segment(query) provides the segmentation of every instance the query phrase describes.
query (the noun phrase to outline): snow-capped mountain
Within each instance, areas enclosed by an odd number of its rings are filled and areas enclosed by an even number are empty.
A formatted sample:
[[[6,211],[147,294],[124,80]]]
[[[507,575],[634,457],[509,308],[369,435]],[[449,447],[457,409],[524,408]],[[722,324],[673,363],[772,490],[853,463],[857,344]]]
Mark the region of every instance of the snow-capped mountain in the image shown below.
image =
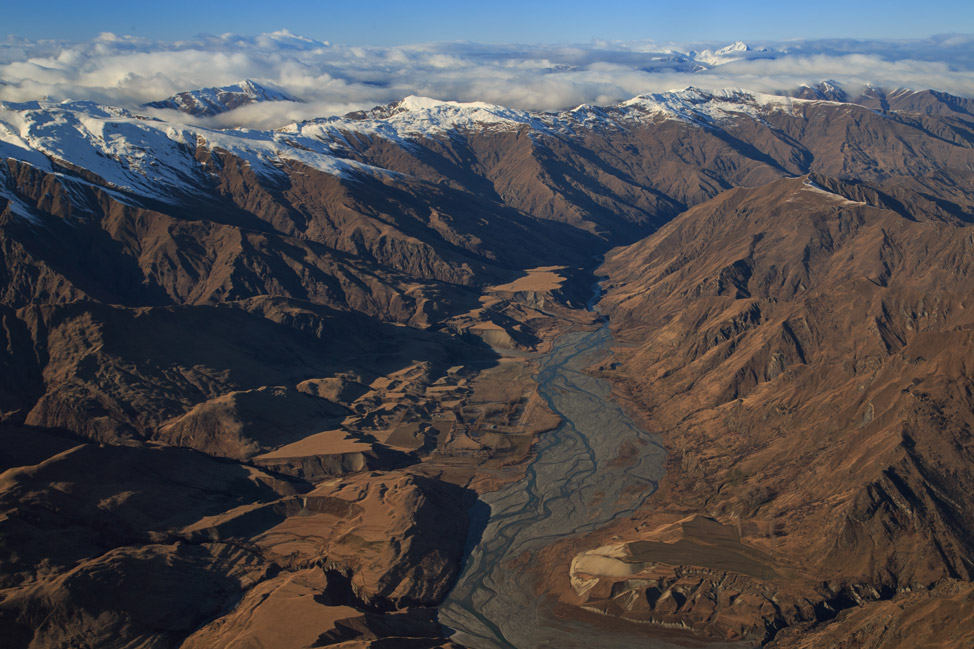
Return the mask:
[[[768,121],[775,113],[801,120],[812,106],[845,95],[828,83],[793,91],[787,95],[770,95],[737,89],[712,91],[690,88],[678,91],[642,95],[609,107],[585,105],[555,113],[529,112],[481,102],[464,103],[411,96],[395,103],[367,111],[297,123],[276,130],[214,129],[169,122],[87,102],[46,102],[0,103],[0,155],[50,173],[70,173],[75,182],[94,183],[135,196],[172,201],[176,195],[192,194],[209,183],[197,153],[199,149],[224,151],[245,162],[254,173],[266,178],[279,178],[294,162],[335,176],[356,173],[386,175],[404,172],[362,154],[363,142],[386,141],[411,151],[425,141],[443,137],[463,139],[472,133],[523,132],[539,145],[578,140],[591,132],[627,132],[671,120],[709,129],[728,129],[734,122]],[[954,111],[971,103],[957,98],[945,99],[935,93],[881,92],[875,89],[863,100],[868,108],[914,110],[925,112]],[[210,89],[186,94],[196,98],[206,96]],[[257,96],[256,85],[240,84]]]
[[[338,174],[353,168],[364,169],[368,166],[342,156],[355,147],[348,139],[354,134],[403,143],[467,131],[528,129],[532,133],[566,138],[580,129],[619,128],[626,122],[662,119],[707,122],[774,109],[787,109],[796,99],[736,91],[707,92],[691,88],[681,91],[640,96],[608,108],[584,106],[558,113],[535,113],[479,102],[464,103],[411,96],[395,103],[369,111],[293,124],[277,130],[213,129],[149,119],[121,109],[85,102],[0,104],[0,154],[48,171],[65,164],[101,178],[107,186],[150,197],[170,196],[201,181],[200,164],[193,155],[197,147],[220,149],[246,161],[256,173],[271,177],[281,174],[280,167],[295,161],[327,173]],[[212,89],[183,94],[201,98]]]
[[[292,124],[277,130],[213,129],[147,118],[122,109],[85,102],[0,104],[0,156],[26,163],[48,173],[85,170],[70,182],[92,183],[136,197],[172,201],[181,195],[193,195],[207,185],[207,175],[197,155],[197,149],[220,150],[245,162],[253,172],[267,179],[279,178],[294,162],[331,175],[358,173],[386,175],[390,172],[360,158],[361,138],[379,138],[410,149],[422,141],[442,136],[459,137],[466,133],[525,130],[532,138],[572,139],[587,131],[624,131],[639,123],[673,120],[706,125],[772,111],[787,111],[803,100],[734,90],[711,92],[690,88],[681,91],[643,95],[611,107],[582,106],[557,113],[535,113],[479,102],[464,103],[411,96],[393,104],[368,111]],[[210,89],[186,94],[195,98],[206,96]]]
[[[250,80],[246,80],[236,84],[220,87],[212,87],[182,92],[166,99],[146,103],[143,107],[177,110],[198,117],[214,116],[252,103],[270,101],[299,101],[282,91],[268,88]]]
[[[255,172],[272,177],[280,174],[278,167],[298,159],[307,166],[335,175],[356,163],[340,160],[331,154],[328,145],[319,141],[297,142],[294,136],[268,131],[206,129],[145,118],[117,108],[98,106],[89,102],[68,102],[57,104],[31,102],[22,104],[0,103],[0,155],[6,158],[23,161],[45,172],[58,172],[65,168],[85,171],[83,178],[113,189],[144,197],[169,199],[190,191],[206,179],[195,153],[198,147],[228,152],[246,162]]]
[[[698,52],[692,51],[688,53],[688,57],[708,68],[715,67],[738,60],[754,58],[773,58],[776,53],[766,48],[753,48],[741,40],[731,44],[715,50],[707,49]]]

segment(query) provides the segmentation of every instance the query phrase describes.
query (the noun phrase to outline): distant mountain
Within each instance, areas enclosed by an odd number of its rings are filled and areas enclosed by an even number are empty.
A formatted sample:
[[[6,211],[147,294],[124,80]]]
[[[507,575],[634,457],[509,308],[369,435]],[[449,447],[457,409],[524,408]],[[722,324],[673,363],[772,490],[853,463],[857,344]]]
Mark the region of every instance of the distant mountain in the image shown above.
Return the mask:
[[[264,87],[251,80],[246,80],[236,84],[219,87],[212,87],[178,93],[166,99],[147,103],[143,107],[177,110],[197,117],[208,117],[227,112],[239,107],[259,102],[276,101],[299,101],[280,91]]]
[[[698,52],[694,51],[688,52],[689,57],[707,67],[716,67],[736,60],[759,58],[774,58],[777,53],[766,48],[753,48],[740,40],[724,47],[713,50],[707,49]]]

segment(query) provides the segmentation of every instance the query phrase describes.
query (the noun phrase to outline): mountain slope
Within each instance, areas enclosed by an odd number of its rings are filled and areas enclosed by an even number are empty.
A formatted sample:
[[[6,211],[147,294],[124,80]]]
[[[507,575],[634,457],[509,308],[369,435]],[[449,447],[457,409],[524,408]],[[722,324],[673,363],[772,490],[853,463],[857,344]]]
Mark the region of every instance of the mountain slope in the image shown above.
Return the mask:
[[[974,240],[966,226],[928,220],[862,186],[813,175],[725,193],[686,212],[645,241],[614,251],[600,270],[608,275],[608,290],[602,304],[620,341],[632,346],[618,349],[613,370],[604,372],[664,439],[672,453],[654,510],[640,517],[647,529],[691,513],[713,517],[737,528],[743,543],[765,553],[775,574],[744,587],[778,602],[773,611],[754,609],[751,629],[740,623],[740,613],[687,606],[682,618],[719,635],[722,629],[769,638],[782,626],[825,624],[834,613],[816,612],[891,598],[904,590],[933,588],[944,580],[970,581],[974,570],[974,513],[965,494],[971,479],[971,329],[968,299],[972,289]]]

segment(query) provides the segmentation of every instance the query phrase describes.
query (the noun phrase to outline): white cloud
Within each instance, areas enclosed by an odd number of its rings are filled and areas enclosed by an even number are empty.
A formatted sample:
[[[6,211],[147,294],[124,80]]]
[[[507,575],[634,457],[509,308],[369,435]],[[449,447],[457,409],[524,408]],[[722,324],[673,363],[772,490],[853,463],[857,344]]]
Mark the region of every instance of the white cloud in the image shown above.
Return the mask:
[[[164,42],[107,33],[83,44],[10,38],[0,44],[0,101],[86,99],[130,108],[186,90],[234,83],[247,78],[277,86],[306,103],[268,103],[246,107],[207,121],[218,126],[244,125],[267,128],[302,119],[331,115],[391,102],[411,94],[464,101],[486,101],[524,109],[555,110],[584,103],[609,104],[643,93],[695,86],[706,88],[741,87],[763,91],[783,90],[829,79],[854,87],[868,83],[889,87],[931,88],[974,97],[974,36],[953,35],[914,41],[823,40],[757,44],[768,51],[752,51],[714,67],[698,68],[726,43],[677,44],[596,42],[585,45],[487,45],[472,43],[446,43],[377,48],[338,46],[282,31],[248,37],[232,34],[200,36],[190,41]]]

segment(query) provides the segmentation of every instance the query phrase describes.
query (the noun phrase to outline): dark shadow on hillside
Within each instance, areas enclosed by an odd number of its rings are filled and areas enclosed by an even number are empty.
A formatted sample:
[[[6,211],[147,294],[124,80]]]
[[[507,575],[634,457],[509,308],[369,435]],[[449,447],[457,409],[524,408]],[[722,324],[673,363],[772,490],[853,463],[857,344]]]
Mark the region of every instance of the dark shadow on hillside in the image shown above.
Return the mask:
[[[344,412],[333,403],[295,390],[302,381],[350,373],[361,377],[364,384],[420,361],[427,362],[431,381],[444,376],[447,369],[456,365],[494,366],[500,356],[479,339],[462,339],[444,332],[392,325],[359,314],[292,299],[263,297],[233,303],[136,309],[85,302],[35,308],[48,327],[45,338],[37,342],[49,363],[68,368],[70,393],[62,393],[59,384],[47,385],[46,406],[59,425],[86,435],[91,422],[115,422],[121,432],[133,428],[144,437],[154,436],[160,423],[181,415],[194,405],[233,393],[231,407],[245,417],[262,421],[271,434],[265,442],[271,447],[289,443],[308,435],[316,421],[341,420]],[[87,340],[94,350],[80,359],[59,348],[43,349],[46,342],[66,339]]]

